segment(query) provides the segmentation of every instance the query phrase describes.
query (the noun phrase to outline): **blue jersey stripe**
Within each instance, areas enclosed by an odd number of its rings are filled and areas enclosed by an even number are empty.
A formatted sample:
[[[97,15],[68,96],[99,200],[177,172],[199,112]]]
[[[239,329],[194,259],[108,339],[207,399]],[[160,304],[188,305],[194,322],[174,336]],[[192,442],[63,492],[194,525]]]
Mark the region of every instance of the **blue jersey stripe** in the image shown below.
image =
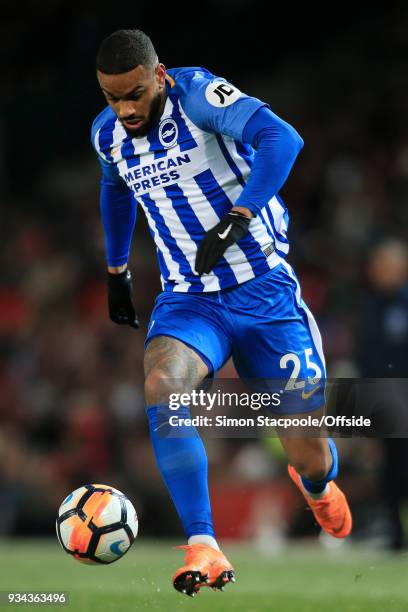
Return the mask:
[[[203,291],[204,285],[198,276],[194,274],[189,262],[175,240],[166,224],[164,219],[160,212],[158,207],[152,198],[147,193],[141,196],[141,198],[155,222],[156,226],[161,238],[167,247],[173,259],[179,266],[181,274],[188,278],[188,282],[192,282],[195,286],[195,291],[198,287]],[[164,278],[164,269],[161,274]]]
[[[221,135],[217,133],[216,138],[224,157],[230,168],[235,175],[238,181],[242,187],[245,187],[246,183],[238,167],[231,156],[227,148]]]
[[[275,236],[272,229],[268,223],[266,221],[262,214],[259,214],[258,217],[264,226],[267,231],[268,234],[274,242],[275,239]]]
[[[170,272],[165,262],[165,260],[162,252],[158,249],[157,250],[157,251],[159,266],[161,274],[165,282],[169,282]]]
[[[171,199],[173,207],[177,213],[183,226],[189,235],[191,239],[198,246],[202,239],[205,233],[205,229],[198,218],[181,189],[176,185],[164,187],[167,197]],[[223,256],[212,271],[217,277],[219,281],[221,289],[234,285],[237,281],[236,277],[226,259]]]
[[[276,237],[280,242],[284,243],[288,243],[288,239],[284,236],[276,229],[274,220],[272,212],[268,204],[265,208],[267,215],[273,229],[273,231]]]
[[[170,274],[170,272],[165,261],[163,254],[159,249],[157,246],[156,249],[159,265],[160,272],[163,279],[163,281],[168,281]],[[148,226],[149,230],[154,242],[156,237],[156,232],[154,228],[149,224]]]
[[[158,129],[155,129],[147,135],[147,139],[149,143],[149,151],[154,153],[154,160],[159,159],[167,156],[167,149],[163,149],[162,145],[160,143],[158,135]]]
[[[220,219],[231,210],[231,203],[225,193],[221,188],[215,178],[211,170],[208,169],[193,177],[195,181],[208,201],[209,202]]]
[[[173,104],[173,110],[171,114],[172,118],[177,122],[179,130],[179,141],[180,151],[190,150],[198,146],[196,141],[188,128],[186,123],[181,114],[177,97],[176,97],[170,93],[169,96]]]
[[[126,160],[127,166],[128,168],[132,168],[140,165],[140,155],[135,154],[134,144],[129,136],[124,142],[121,148],[121,152],[122,158]]]

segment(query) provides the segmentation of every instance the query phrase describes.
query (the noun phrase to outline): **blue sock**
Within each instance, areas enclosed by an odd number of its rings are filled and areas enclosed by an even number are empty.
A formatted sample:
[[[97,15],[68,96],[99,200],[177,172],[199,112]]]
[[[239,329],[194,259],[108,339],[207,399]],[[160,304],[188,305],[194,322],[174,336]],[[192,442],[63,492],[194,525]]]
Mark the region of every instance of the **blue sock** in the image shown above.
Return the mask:
[[[328,437],[328,442],[332,457],[332,465],[329,471],[324,479],[318,481],[314,481],[302,476],[301,478],[304,488],[310,493],[314,494],[318,494],[322,492],[325,488],[328,482],[335,479],[338,474],[338,457],[336,445],[332,439]]]
[[[171,427],[168,423],[169,416],[176,416],[180,418],[191,418],[188,407],[180,407],[176,412],[169,410],[169,405],[158,405],[146,407],[149,424],[151,440],[159,470],[168,489],[182,523],[187,539],[192,535],[203,534],[214,536],[214,530],[211,513],[207,478],[208,466],[206,452],[201,439],[195,427]]]

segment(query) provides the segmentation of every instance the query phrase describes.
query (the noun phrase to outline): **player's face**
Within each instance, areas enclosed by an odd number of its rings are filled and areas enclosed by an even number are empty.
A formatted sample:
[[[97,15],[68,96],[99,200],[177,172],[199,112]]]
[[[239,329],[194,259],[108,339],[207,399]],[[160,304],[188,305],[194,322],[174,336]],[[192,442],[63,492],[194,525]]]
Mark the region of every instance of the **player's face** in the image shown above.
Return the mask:
[[[127,132],[133,137],[141,137],[146,135],[158,121],[163,111],[166,97],[165,92],[165,77],[166,71],[164,65],[159,63],[155,68],[148,68],[141,65],[126,73],[110,75],[97,71],[97,77],[104,96]]]

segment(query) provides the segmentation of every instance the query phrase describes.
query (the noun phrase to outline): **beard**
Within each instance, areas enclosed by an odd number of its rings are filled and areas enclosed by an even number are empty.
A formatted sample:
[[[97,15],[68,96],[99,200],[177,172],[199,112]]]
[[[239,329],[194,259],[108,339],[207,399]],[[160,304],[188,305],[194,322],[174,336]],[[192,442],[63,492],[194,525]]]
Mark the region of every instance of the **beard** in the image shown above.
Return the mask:
[[[162,103],[164,99],[164,94],[159,92],[153,99],[151,103],[150,108],[147,119],[140,128],[130,129],[123,125],[124,128],[128,135],[134,138],[140,138],[146,136],[151,130],[159,121],[160,117],[162,113]]]

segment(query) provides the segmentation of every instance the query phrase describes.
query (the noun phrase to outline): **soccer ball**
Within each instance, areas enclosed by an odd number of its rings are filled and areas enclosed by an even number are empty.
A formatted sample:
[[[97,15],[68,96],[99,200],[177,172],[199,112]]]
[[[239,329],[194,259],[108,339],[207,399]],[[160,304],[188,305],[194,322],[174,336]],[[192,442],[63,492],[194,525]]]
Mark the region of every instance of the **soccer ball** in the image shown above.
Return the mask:
[[[56,526],[58,540],[65,551],[79,561],[88,564],[108,564],[118,560],[128,551],[135,539],[138,531],[138,520],[136,512],[130,500],[118,490],[110,486],[98,484],[90,484],[79,488],[68,495],[59,508]]]

